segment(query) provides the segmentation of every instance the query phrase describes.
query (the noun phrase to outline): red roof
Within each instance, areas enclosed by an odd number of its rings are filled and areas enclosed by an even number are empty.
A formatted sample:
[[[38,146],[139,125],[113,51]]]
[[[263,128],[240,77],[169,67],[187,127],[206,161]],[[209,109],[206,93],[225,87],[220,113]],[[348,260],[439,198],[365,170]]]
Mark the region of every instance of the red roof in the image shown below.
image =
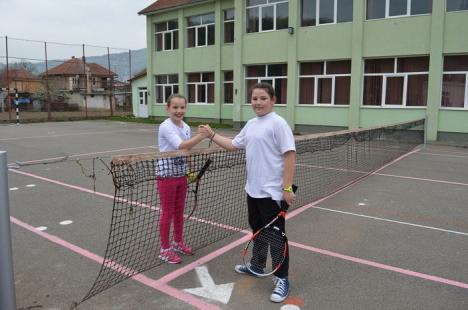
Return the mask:
[[[193,0],[159,0],[137,13],[140,14],[145,14],[153,12],[159,10],[174,7],[193,2],[196,2]]]
[[[8,72],[8,76],[10,80],[36,80],[39,78],[30,72],[24,69],[9,69]],[[5,78],[6,80],[6,73],[7,75],[6,69],[5,69],[0,72],[0,76]]]
[[[84,65],[82,59],[78,58],[72,57],[73,58],[59,65],[48,70],[48,75],[84,75]],[[116,76],[117,74],[100,65],[93,63],[86,63],[86,67],[88,68],[91,75],[94,76],[100,76],[105,77]]]
[[[30,72],[24,69],[9,69],[8,72],[8,78],[10,82],[15,81],[36,81],[40,80],[39,78]],[[7,78],[7,72],[5,68],[4,70],[0,71],[0,87],[8,87]]]

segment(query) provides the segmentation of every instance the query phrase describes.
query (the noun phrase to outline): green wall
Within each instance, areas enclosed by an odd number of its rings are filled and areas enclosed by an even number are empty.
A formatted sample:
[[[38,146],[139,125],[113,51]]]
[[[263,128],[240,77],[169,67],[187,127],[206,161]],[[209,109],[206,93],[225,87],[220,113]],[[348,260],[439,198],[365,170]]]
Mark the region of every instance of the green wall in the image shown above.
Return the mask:
[[[148,83],[154,86],[154,74],[178,73],[181,92],[185,94],[185,80],[187,72],[215,72],[215,104],[192,104],[188,109],[187,117],[204,119],[209,118],[230,120],[240,124],[255,116],[245,101],[244,67],[251,64],[288,63],[288,106],[275,106],[275,111],[286,118],[291,126],[300,125],[342,126],[352,128],[372,126],[421,118],[428,116],[428,140],[436,140],[438,131],[468,133],[468,110],[440,109],[443,55],[448,54],[468,54],[468,11],[446,13],[443,0],[433,0],[433,14],[384,19],[365,20],[365,0],[354,0],[353,22],[305,27],[300,27],[300,1],[289,0],[289,26],[294,28],[294,34],[289,34],[287,30],[283,30],[260,33],[245,33],[245,0],[235,0],[229,1],[211,0],[160,11],[147,17],[148,58],[148,67],[153,69],[148,74]],[[363,66],[365,58],[417,56],[430,55],[428,107],[414,108],[362,107]],[[352,59],[350,105],[345,107],[304,106],[298,105],[298,68],[301,61],[335,60]],[[215,45],[206,47],[186,48],[185,25],[187,16],[209,13],[215,11],[216,29]],[[179,20],[179,50],[167,52],[154,52],[153,23],[176,18]],[[235,33],[236,42],[232,44],[223,44],[223,9],[236,8]],[[234,70],[234,104],[222,104],[222,72],[226,70]],[[152,104],[151,112],[155,115],[165,115],[165,108]],[[154,87],[149,85],[152,95]]]

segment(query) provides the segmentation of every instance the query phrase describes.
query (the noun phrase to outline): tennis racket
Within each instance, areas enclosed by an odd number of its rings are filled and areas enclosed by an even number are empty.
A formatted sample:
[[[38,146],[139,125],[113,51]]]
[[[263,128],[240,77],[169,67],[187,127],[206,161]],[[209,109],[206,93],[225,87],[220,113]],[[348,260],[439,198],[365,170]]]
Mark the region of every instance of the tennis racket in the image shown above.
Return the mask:
[[[254,233],[243,250],[242,252],[244,265],[248,270],[257,276],[262,277],[271,275],[277,271],[280,268],[288,254],[288,241],[285,232],[280,229],[275,223],[280,217],[285,217],[289,205],[284,201],[282,200],[279,213],[268,223],[262,228]],[[293,192],[296,192],[297,186],[293,185]]]
[[[200,183],[200,181],[212,162],[212,160],[208,158],[202,167],[199,171],[195,179],[192,183],[195,183],[195,187],[192,191],[194,194],[194,200],[191,211],[187,217],[188,220],[192,215],[193,215],[196,210],[198,206],[198,195]]]

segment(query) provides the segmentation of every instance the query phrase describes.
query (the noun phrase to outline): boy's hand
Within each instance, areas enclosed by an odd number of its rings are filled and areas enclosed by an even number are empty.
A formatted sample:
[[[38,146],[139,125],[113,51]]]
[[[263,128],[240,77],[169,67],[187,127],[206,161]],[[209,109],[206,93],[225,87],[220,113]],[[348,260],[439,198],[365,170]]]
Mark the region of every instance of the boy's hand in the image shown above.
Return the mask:
[[[206,138],[210,138],[214,133],[214,132],[209,125],[205,124],[207,125],[199,125],[198,129],[198,133],[205,137]]]
[[[296,197],[295,193],[291,192],[287,192],[283,191],[283,199],[288,205],[292,205],[295,201]]]

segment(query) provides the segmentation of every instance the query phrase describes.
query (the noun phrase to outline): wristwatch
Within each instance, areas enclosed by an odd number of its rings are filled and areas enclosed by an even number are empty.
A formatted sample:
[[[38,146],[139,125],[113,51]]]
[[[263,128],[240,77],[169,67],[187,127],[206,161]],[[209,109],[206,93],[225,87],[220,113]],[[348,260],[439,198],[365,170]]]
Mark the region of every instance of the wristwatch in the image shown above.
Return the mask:
[[[293,193],[293,189],[292,186],[288,186],[284,188],[283,187],[283,191],[291,193]]]

